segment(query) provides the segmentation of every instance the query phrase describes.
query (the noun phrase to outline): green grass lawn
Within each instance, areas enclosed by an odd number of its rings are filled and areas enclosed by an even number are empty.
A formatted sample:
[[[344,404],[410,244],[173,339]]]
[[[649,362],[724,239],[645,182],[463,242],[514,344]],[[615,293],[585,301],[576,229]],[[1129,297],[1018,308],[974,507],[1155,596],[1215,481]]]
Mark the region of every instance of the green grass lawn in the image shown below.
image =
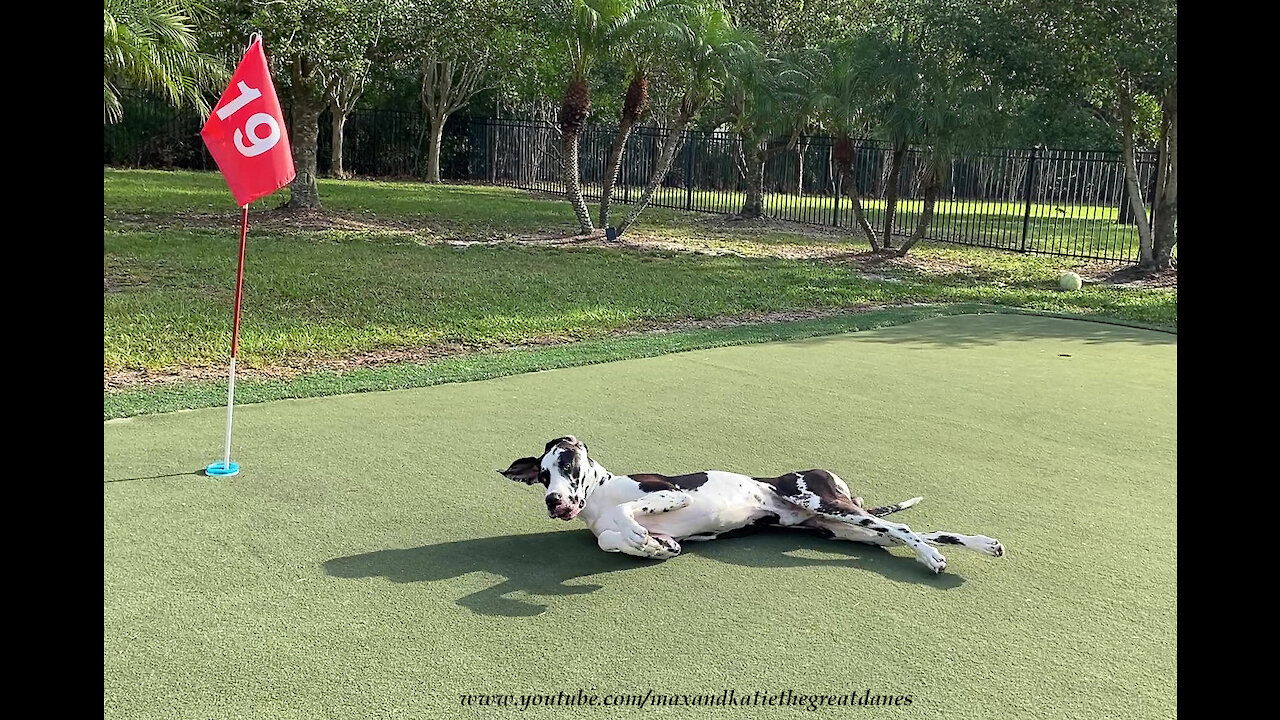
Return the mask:
[[[867,246],[852,235],[824,236],[783,228],[731,228],[663,209],[647,214],[635,232],[693,249],[732,250],[739,254],[711,256],[675,250],[527,245],[507,241],[532,234],[569,233],[573,225],[565,204],[505,188],[348,181],[321,181],[325,208],[343,220],[302,226],[263,212],[280,199],[260,200],[253,216],[247,267],[241,363],[247,370],[366,352],[446,344],[481,349],[521,343],[591,339],[617,332],[673,322],[783,311],[850,308],[869,304],[970,303],[1102,317],[1177,327],[1177,291],[1125,289],[1092,284],[1076,294],[1056,291],[1056,278],[1071,262],[935,244],[919,248],[918,257],[947,264],[946,271],[899,269],[869,275],[848,264],[774,256],[779,249],[838,245],[856,253]],[[219,364],[225,358],[235,269],[236,217],[221,176],[211,173],[104,170],[104,275],[112,290],[104,295],[104,372],[135,368],[157,371]],[[448,239],[496,241],[468,246],[448,245]]]
[[[104,422],[104,718],[467,718],[654,717],[679,719],[874,716],[958,720],[1018,718],[1169,718],[1177,715],[1177,346],[1175,334],[1019,314],[935,318],[847,335],[697,351],[410,390],[262,403],[239,408],[235,452],[243,474],[218,482],[194,473],[219,456],[224,414],[217,408]],[[717,467],[760,475],[817,467],[831,468],[872,504],[924,495],[924,502],[896,517],[916,528],[988,534],[1005,542],[1005,559],[949,549],[947,572],[935,577],[905,553],[780,532],[694,545],[683,556],[661,563],[602,553],[582,525],[547,520],[538,489],[507,481],[493,471],[569,432],[587,441],[594,457],[615,472],[678,472]],[[911,706],[864,708],[560,708],[520,710],[460,706],[462,694],[494,693],[713,694],[734,692],[910,695]]]

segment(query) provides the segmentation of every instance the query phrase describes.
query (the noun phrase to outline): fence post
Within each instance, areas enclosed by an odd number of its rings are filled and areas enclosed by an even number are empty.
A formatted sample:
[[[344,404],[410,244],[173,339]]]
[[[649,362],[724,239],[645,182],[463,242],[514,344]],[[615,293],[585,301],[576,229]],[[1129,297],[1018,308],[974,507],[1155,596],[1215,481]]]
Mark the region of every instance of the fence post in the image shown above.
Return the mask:
[[[489,184],[497,184],[497,167],[498,135],[499,127],[495,124],[488,124],[487,129],[486,137],[488,156],[488,178]]]
[[[1027,179],[1025,189],[1025,207],[1023,228],[1020,248],[1020,252],[1025,253],[1029,229],[1029,222],[1031,214],[1032,200],[1032,192],[1038,164],[1038,160],[1039,146],[1032,146],[1027,175]]]
[[[686,210],[693,210],[693,187],[694,135],[695,131],[686,129],[684,132],[686,135],[686,165],[685,169],[686,191]]]

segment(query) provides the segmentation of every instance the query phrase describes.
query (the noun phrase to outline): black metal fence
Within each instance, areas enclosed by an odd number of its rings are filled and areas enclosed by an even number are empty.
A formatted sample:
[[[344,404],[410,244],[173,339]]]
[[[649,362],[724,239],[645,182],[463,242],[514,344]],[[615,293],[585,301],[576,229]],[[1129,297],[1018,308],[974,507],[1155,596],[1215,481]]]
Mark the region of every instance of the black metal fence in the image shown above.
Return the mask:
[[[926,238],[934,241],[1034,253],[1129,262],[1138,261],[1137,229],[1133,226],[1119,153],[1034,149],[980,152],[953,159]],[[809,224],[854,228],[854,212],[832,160],[832,138],[813,135],[773,154],[765,165],[764,211],[768,217]],[[467,174],[474,180],[555,194],[563,194],[557,128],[545,123],[486,119],[472,122],[470,144],[475,150]],[[738,165],[740,139],[728,132],[684,131],[673,165],[651,202],[656,206],[711,213],[737,213],[743,207],[746,185]],[[892,149],[882,142],[856,141],[853,180],[871,226],[883,231],[886,190],[890,180]],[[631,136],[624,152],[623,171],[613,197],[624,205],[638,199],[656,167],[663,130],[639,127]],[[923,209],[924,151],[908,149],[899,175],[899,198],[893,222],[894,235],[911,235]],[[580,159],[583,187],[589,199],[598,199],[615,130],[609,127],[587,127],[581,136]],[[1138,154],[1139,183],[1150,202],[1154,187],[1156,157],[1150,153]]]
[[[216,165],[208,154],[199,135],[204,119],[192,110],[178,111],[162,100],[142,95],[130,95],[123,98],[125,114],[122,122],[104,126],[104,164],[111,166],[216,170]],[[343,165],[346,172],[357,176],[387,178],[425,178],[427,151],[425,116],[419,112],[380,110],[355,110],[348,115],[343,132]],[[447,125],[441,155],[441,176],[456,180],[465,180],[470,158],[474,151],[468,144],[470,118],[458,117]],[[317,159],[318,172],[325,174],[331,170],[332,126],[329,110],[320,116]],[[288,121],[290,113],[287,105],[283,110]]]
[[[1118,153],[1027,149],[976,153],[953,159],[927,237],[935,241],[1025,252],[1129,262],[1139,260],[1137,233],[1132,221],[1120,159]],[[548,123],[454,117],[447,126],[442,151],[441,177],[457,181],[476,181],[550,193],[564,193],[560,170],[558,129]],[[854,228],[853,210],[832,163],[832,138],[813,135],[773,155],[765,166],[764,211],[768,217],[815,225]],[[104,163],[113,166],[216,169],[198,134],[203,121],[196,113],[175,111],[164,102],[141,96],[124,97],[125,121],[104,127]],[[738,213],[745,199],[745,185],[738,161],[740,142],[736,135],[720,132],[684,131],[674,164],[652,201],[655,206],[710,213]],[[347,172],[366,177],[426,177],[426,129],[422,113],[385,110],[358,110],[350,114],[344,132],[344,165]],[[883,230],[891,151],[883,142],[857,141],[853,179],[871,225]],[[656,167],[663,130],[641,126],[630,137],[614,199],[624,205],[638,199]],[[893,232],[901,236],[913,232],[923,205],[924,153],[910,148],[901,167]],[[598,198],[614,134],[613,128],[592,126],[583,131],[580,149],[582,180],[589,198]],[[1155,181],[1155,154],[1138,154],[1139,181],[1150,207]],[[327,111],[320,119],[318,170],[325,174],[330,168],[331,128]]]

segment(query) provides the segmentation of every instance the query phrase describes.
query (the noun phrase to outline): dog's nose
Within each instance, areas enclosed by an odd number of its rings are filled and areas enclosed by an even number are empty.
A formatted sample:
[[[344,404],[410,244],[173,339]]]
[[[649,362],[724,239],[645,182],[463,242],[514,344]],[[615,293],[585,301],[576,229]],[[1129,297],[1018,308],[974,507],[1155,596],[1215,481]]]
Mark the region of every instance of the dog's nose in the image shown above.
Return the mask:
[[[553,509],[562,504],[563,504],[563,496],[558,493],[551,493],[546,495],[545,501],[549,509]]]

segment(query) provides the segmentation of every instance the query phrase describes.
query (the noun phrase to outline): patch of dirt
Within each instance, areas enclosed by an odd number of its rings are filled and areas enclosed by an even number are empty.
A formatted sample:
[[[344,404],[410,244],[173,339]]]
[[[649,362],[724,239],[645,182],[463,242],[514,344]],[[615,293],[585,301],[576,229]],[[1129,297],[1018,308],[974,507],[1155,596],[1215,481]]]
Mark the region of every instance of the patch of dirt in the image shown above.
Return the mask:
[[[127,289],[148,285],[149,278],[146,274],[131,266],[127,259],[106,252],[104,256],[104,295],[119,293]]]
[[[1177,267],[1155,270],[1150,270],[1134,265],[1127,265],[1090,278],[1093,281],[1115,286],[1136,287],[1177,288]]]
[[[501,352],[569,344],[584,339],[570,336],[549,336],[518,344],[493,343],[489,344],[447,343],[403,349],[370,351],[345,357],[289,360],[269,365],[241,365],[237,370],[237,378],[289,380],[301,375],[318,371],[344,372],[357,369],[374,368],[390,364],[423,363],[447,357],[486,352]],[[625,337],[663,334],[690,330],[707,329],[819,319],[839,315],[914,305],[862,304],[853,306],[812,310],[744,314],[700,320],[687,319],[647,324],[609,334],[605,337]],[[226,365],[202,365],[156,371],[139,368],[104,371],[104,392],[116,392],[142,387],[159,387],[194,381],[222,380],[227,375]]]
[[[281,208],[270,210],[252,212],[250,216],[250,231],[263,228],[275,230],[317,232],[335,230],[374,232],[392,232],[433,235],[432,229],[420,221],[403,217],[381,218],[375,213],[361,213],[339,212],[322,209],[303,210]],[[105,218],[129,225],[135,225],[157,230],[174,229],[239,229],[241,218],[239,212],[217,212],[207,213],[185,212],[156,214],[119,212]]]

